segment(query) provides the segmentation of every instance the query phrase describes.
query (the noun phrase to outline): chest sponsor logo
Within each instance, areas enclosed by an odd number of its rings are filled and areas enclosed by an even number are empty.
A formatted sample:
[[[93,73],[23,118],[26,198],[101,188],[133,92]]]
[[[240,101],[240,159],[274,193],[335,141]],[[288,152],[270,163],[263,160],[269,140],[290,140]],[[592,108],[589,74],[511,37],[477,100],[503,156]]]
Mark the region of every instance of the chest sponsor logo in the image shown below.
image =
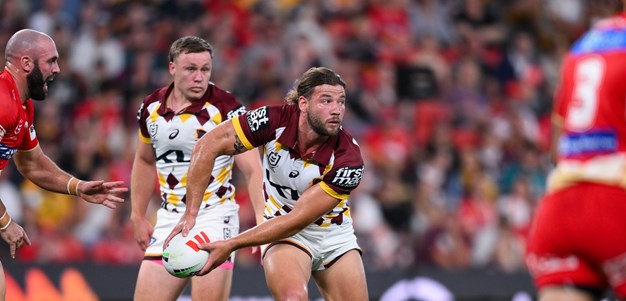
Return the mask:
[[[176,129],[170,133],[169,138],[171,140],[177,137],[180,131],[179,129]]]
[[[158,130],[158,125],[156,124],[150,124],[148,130],[151,137],[151,138],[155,138],[156,135]]]
[[[237,108],[228,112],[227,115],[227,119],[231,119],[235,117],[239,116],[243,114],[247,111],[245,107],[243,106],[241,106]]]
[[[14,134],[16,134],[16,135],[20,133],[22,128],[24,125],[24,120],[22,119],[21,118],[14,130]]]
[[[274,152],[271,152],[268,156],[268,158],[269,166],[273,168],[277,166],[279,161],[281,157],[278,153]]]
[[[363,174],[363,167],[341,167],[335,174],[335,176],[331,182],[333,184],[340,187],[352,188],[357,186],[360,182]]]
[[[257,109],[247,112],[247,121],[250,128],[252,132],[255,132],[262,129],[269,127],[268,107],[262,107]]]

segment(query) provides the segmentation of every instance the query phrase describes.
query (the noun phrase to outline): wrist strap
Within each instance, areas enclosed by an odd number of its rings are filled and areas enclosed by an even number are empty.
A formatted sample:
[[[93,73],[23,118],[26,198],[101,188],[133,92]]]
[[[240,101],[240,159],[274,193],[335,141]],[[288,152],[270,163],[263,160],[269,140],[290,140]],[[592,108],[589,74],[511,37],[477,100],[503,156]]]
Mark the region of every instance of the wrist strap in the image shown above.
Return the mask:
[[[5,212],[0,219],[0,231],[5,231],[11,223],[12,222],[12,218],[8,215],[6,211]],[[5,222],[5,220],[8,216],[8,221]]]
[[[78,195],[78,186],[82,181],[75,178],[76,177],[72,177],[68,180],[67,187],[67,193],[70,195]]]

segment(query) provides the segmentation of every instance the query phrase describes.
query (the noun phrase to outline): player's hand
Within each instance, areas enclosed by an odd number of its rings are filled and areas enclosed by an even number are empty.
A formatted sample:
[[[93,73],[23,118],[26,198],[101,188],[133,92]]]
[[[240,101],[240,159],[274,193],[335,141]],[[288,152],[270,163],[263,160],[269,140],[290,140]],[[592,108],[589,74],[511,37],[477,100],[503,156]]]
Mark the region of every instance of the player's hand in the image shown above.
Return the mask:
[[[114,209],[117,207],[117,203],[121,203],[125,200],[120,196],[124,193],[128,191],[128,188],[123,186],[124,182],[123,181],[109,182],[100,181],[83,181],[78,184],[77,190],[79,196],[88,202],[96,204],[101,204],[109,208]]]
[[[152,235],[154,231],[154,227],[150,221],[144,217],[143,217],[136,220],[132,220],[134,235],[135,240],[141,249],[141,250],[145,252],[150,243]]]
[[[0,231],[0,237],[10,245],[10,256],[14,259],[16,254],[16,250],[25,244],[32,245],[27,235],[22,227],[17,223],[12,221],[8,228],[3,231]]]
[[[201,276],[207,274],[211,271],[219,266],[227,260],[231,255],[234,250],[230,241],[231,240],[219,240],[206,244],[200,245],[200,248],[209,252],[209,257],[207,261],[202,270],[197,273],[196,276]]]
[[[171,239],[179,233],[182,233],[183,237],[186,237],[191,229],[195,226],[196,217],[191,215],[186,212],[185,212],[179,221],[177,225],[173,228],[171,232],[166,239],[163,246],[165,248],[168,244]]]

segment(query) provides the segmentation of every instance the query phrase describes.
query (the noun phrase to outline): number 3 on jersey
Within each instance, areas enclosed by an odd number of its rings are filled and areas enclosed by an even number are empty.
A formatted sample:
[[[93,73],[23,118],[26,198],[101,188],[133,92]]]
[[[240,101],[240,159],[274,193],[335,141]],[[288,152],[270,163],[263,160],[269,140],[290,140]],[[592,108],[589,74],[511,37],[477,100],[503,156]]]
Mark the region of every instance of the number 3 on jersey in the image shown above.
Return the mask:
[[[568,108],[566,123],[568,130],[583,131],[591,127],[595,119],[598,107],[599,93],[599,89],[603,79],[605,67],[605,60],[600,56],[590,56],[580,60],[576,65],[574,75],[574,89],[571,101]]]

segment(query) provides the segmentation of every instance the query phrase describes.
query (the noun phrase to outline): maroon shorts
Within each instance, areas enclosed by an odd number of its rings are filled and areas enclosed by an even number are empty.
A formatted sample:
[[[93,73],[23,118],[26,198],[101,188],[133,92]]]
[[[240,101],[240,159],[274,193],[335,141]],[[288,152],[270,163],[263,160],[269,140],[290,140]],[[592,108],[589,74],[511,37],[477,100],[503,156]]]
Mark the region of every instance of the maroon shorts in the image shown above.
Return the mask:
[[[526,262],[538,289],[553,285],[565,285],[576,286],[601,292],[612,286],[619,298],[626,298],[626,190],[620,187],[589,183],[581,183],[548,195],[541,201],[536,211],[527,246]]]

